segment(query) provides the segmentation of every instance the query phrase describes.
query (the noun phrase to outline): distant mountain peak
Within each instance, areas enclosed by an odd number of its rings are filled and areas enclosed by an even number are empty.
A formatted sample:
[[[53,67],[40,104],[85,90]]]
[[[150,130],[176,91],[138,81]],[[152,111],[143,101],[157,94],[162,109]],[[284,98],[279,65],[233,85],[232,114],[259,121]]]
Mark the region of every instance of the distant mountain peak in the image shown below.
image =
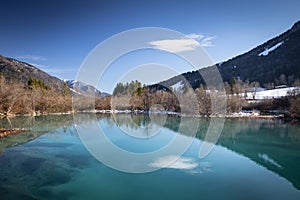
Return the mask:
[[[105,96],[110,96],[110,94],[103,92],[99,91],[98,89],[91,85],[75,80],[64,80],[65,82],[73,93],[76,93],[85,96],[94,96],[100,98],[107,97]]]

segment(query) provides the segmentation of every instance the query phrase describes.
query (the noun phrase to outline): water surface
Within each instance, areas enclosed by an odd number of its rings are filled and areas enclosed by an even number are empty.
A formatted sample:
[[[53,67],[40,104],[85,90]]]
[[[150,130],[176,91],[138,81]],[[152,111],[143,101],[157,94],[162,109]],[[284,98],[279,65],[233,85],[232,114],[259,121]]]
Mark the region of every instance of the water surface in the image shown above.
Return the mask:
[[[1,127],[22,127],[32,130],[25,134],[7,138],[1,141],[0,169],[0,199],[135,199],[270,199],[300,199],[300,141],[299,124],[287,124],[280,121],[255,119],[227,119],[222,134],[217,144],[211,153],[203,159],[199,159],[199,150],[210,120],[191,118],[187,121],[192,124],[199,123],[199,128],[192,144],[180,159],[175,163],[157,171],[139,174],[125,173],[108,167],[91,156],[79,138],[74,125],[72,116],[20,117],[0,120]],[[148,128],[152,119],[145,115],[120,115],[115,116],[107,115],[97,115],[97,120],[94,120],[87,115],[80,116],[84,119],[87,135],[91,130],[87,127],[99,124],[113,144],[124,150],[137,153],[144,153],[151,152],[164,147],[178,134],[183,137],[190,137],[190,132],[179,132],[179,125],[181,121],[179,117],[169,116],[165,119],[163,128],[156,120],[152,128],[158,128],[154,134],[149,134]],[[163,165],[173,154],[152,162],[153,166]],[[130,129],[132,134],[126,133]]]

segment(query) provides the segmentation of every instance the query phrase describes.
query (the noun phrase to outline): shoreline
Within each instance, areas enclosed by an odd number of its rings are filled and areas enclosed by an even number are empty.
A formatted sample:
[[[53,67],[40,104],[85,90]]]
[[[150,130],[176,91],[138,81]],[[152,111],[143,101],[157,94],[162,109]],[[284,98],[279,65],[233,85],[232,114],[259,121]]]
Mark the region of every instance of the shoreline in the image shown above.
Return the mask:
[[[281,113],[279,114],[260,114],[260,111],[243,111],[227,114],[217,114],[206,116],[208,115],[190,114],[182,114],[178,112],[172,111],[157,111],[135,110],[84,110],[82,111],[72,111],[66,112],[50,113],[28,114],[24,114],[6,115],[0,114],[0,120],[1,118],[22,117],[36,117],[40,116],[57,115],[67,115],[79,113],[85,113],[106,114],[161,114],[178,116],[185,117],[209,118],[215,117],[224,118],[251,118],[272,119],[281,119],[290,118]],[[1,126],[0,129],[1,131]]]
[[[75,113],[81,114],[79,113],[87,114],[91,113],[98,114],[138,114],[136,115],[143,114],[149,114],[168,115],[178,117],[185,117],[206,118],[214,118],[237,119],[254,119],[277,120],[283,120],[287,122],[298,122],[297,118],[291,118],[287,117],[283,114],[269,115],[261,115],[259,112],[255,111],[251,111],[226,114],[227,115],[212,115],[208,116],[202,115],[192,115],[182,114],[177,112],[171,111],[155,111],[135,110],[88,110],[84,111],[71,112],[57,113],[51,113],[35,115],[19,115],[5,116],[1,116],[0,119],[4,118],[19,117],[35,117],[51,115],[64,115],[77,114]],[[22,128],[15,128],[7,129],[0,127],[0,139],[3,139],[7,137],[24,133],[30,131]]]
[[[17,117],[21,116],[30,117],[42,116],[53,115],[67,115],[72,114],[77,112],[71,111],[68,112],[64,112],[50,113],[43,113],[27,114],[12,114],[8,115],[1,113],[0,114],[0,119],[3,118]]]
[[[209,115],[211,116],[203,115],[195,115],[191,114],[191,115],[186,114],[182,114],[178,112],[170,111],[153,111],[135,110],[95,110],[91,111],[83,111],[80,113],[87,113],[106,114],[150,114],[162,114],[179,116],[186,117],[208,118],[216,117],[223,118],[244,118],[263,119],[284,119],[286,115],[282,114],[268,115],[263,115],[256,111],[244,112],[232,113],[224,115],[223,114]]]

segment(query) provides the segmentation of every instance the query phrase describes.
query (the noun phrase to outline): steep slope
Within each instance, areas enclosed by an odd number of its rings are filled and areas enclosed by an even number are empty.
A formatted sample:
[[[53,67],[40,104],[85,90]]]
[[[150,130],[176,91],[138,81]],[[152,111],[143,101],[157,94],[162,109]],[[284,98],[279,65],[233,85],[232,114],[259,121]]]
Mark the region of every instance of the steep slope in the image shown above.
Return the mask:
[[[43,81],[45,85],[49,87],[58,91],[62,91],[64,88],[64,82],[56,77],[52,76],[30,64],[16,60],[11,58],[7,58],[0,55],[0,75],[4,76],[7,80],[21,82],[25,84],[27,84],[30,78],[39,80]]]
[[[300,78],[300,21],[298,21],[291,29],[280,35],[251,50],[248,52],[233,58],[225,62],[216,64],[224,81],[230,82],[233,77],[244,81],[249,80],[250,82],[257,81],[262,85],[271,82],[275,82],[275,86],[283,83],[276,83],[280,76],[284,74],[286,78],[286,84],[291,84],[295,79]],[[193,88],[197,88],[201,84],[205,84],[202,77],[195,70],[169,79],[152,86],[160,89],[162,85],[169,87],[177,84],[185,78],[190,83]],[[200,73],[204,73],[210,69],[209,67],[199,70]]]

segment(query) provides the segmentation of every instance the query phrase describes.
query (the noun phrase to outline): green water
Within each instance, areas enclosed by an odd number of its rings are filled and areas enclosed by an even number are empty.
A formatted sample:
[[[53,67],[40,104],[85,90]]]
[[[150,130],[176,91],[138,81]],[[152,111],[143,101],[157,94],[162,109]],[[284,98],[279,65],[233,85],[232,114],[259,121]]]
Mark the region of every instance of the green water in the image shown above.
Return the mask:
[[[183,138],[188,138],[192,134],[188,132],[180,132],[180,124],[182,120],[178,117],[170,116],[154,122],[155,134],[151,135],[147,128],[152,118],[145,115],[120,114],[116,116],[106,115],[97,115],[96,120],[88,115],[81,115],[83,124],[74,124],[72,116],[20,117],[0,120],[1,128],[22,127],[32,130],[25,134],[10,137],[0,142],[1,147],[0,162],[0,199],[6,200],[13,199],[105,199],[244,199],[300,199],[300,126],[296,124],[289,124],[273,120],[227,119],[217,144],[205,158],[199,158],[199,149],[205,136],[209,120],[191,118],[187,120],[189,124],[199,124],[198,131],[191,145],[178,161],[165,168],[148,173],[125,173],[108,167],[93,157],[83,145],[77,132],[79,126],[84,126],[87,134],[91,134],[93,125],[99,125],[114,145],[124,150],[136,153],[143,153],[152,152],[163,147],[171,142],[174,137],[178,135]],[[166,157],[161,157],[160,161]]]

